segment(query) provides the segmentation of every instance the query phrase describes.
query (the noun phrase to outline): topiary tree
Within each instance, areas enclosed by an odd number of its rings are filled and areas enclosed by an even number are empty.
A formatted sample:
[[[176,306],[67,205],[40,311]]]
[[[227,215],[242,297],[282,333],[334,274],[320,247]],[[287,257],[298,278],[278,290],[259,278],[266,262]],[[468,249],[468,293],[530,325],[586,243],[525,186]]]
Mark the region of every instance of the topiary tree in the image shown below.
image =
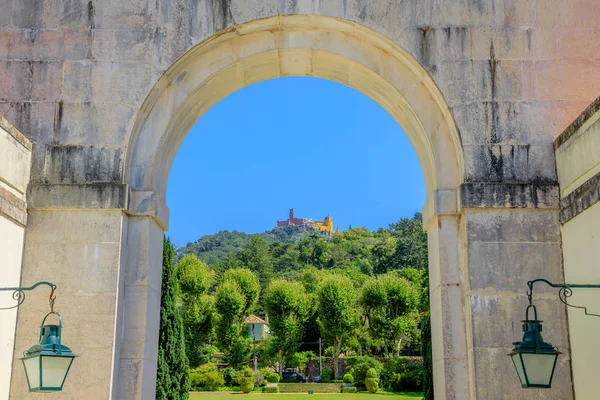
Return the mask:
[[[266,376],[267,382],[272,383],[279,383],[281,378],[279,374],[272,372],[267,375]]]
[[[367,376],[365,380],[365,384],[367,389],[370,393],[375,393],[378,391],[379,379],[377,373],[377,372],[374,368],[370,368],[367,372]]]
[[[159,340],[159,349],[158,354],[156,400],[187,400],[189,396],[190,384],[189,364],[186,356],[182,322],[176,303],[176,287],[177,283],[172,262],[174,254],[174,249],[169,239],[165,238],[163,244],[163,257]]]
[[[352,374],[348,373],[346,373],[343,377],[343,381],[344,383],[353,384],[354,382],[354,378]]]
[[[254,372],[249,367],[245,367],[240,370],[238,375],[238,379],[240,386],[240,390],[245,393],[248,393],[252,391],[254,387],[255,379]]]

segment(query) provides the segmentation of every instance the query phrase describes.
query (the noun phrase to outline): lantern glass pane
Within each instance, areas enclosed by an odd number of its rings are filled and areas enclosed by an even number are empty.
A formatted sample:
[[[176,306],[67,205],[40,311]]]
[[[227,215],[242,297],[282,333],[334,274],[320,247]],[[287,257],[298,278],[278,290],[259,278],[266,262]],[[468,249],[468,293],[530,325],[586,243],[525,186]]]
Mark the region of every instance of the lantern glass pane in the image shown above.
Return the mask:
[[[529,354],[523,353],[522,356],[523,362],[527,376],[530,385],[550,385],[550,383],[557,355],[555,354]]]
[[[30,390],[37,390],[40,386],[40,356],[30,357],[32,358],[23,359],[23,363],[25,368],[29,386]]]
[[[527,384],[524,373],[522,361],[521,360],[520,353],[516,353],[511,356],[511,357],[520,380],[523,386]]]
[[[70,365],[73,359],[72,357],[50,356],[42,356],[42,388],[61,388],[63,384]]]

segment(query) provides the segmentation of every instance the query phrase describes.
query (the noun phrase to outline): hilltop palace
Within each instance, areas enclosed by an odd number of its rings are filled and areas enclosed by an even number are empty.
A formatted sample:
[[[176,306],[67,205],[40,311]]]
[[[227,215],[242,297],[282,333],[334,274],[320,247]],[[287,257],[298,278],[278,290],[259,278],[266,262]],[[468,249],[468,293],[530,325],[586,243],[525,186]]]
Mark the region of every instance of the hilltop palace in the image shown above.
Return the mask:
[[[330,236],[334,234],[333,227],[333,220],[329,215],[325,217],[323,221],[313,221],[312,219],[300,218],[296,218],[294,215],[294,210],[292,207],[289,211],[289,216],[287,220],[277,221],[277,227],[282,227],[291,225],[296,226],[301,226],[310,228],[321,231],[328,232]]]

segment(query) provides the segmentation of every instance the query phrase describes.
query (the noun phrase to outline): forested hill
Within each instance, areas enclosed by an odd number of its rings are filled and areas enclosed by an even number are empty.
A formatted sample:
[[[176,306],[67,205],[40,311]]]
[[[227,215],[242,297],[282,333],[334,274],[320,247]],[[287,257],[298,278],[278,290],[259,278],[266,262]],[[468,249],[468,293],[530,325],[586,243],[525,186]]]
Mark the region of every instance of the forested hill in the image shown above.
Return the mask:
[[[178,249],[178,258],[188,254],[194,254],[209,265],[213,265],[225,258],[228,254],[232,255],[242,250],[249,242],[252,236],[259,236],[264,240],[267,245],[280,244],[297,244],[309,237],[326,241],[332,240],[327,234],[313,230],[298,226],[286,226],[278,228],[258,234],[249,234],[236,231],[221,231],[213,235],[207,235],[203,236],[194,242],[190,242],[184,247]]]
[[[209,265],[225,270],[240,263],[245,265],[258,254],[263,253],[266,263],[279,273],[284,273],[312,266],[319,268],[353,270],[363,274],[382,273],[407,267],[422,269],[426,268],[427,259],[426,236],[422,229],[422,218],[420,213],[416,213],[413,218],[403,218],[387,227],[372,232],[365,228],[352,228],[331,237],[324,233],[296,226],[279,227],[261,234],[251,234],[235,231],[221,231],[213,235],[207,235],[177,250],[177,260],[188,254],[194,254]]]

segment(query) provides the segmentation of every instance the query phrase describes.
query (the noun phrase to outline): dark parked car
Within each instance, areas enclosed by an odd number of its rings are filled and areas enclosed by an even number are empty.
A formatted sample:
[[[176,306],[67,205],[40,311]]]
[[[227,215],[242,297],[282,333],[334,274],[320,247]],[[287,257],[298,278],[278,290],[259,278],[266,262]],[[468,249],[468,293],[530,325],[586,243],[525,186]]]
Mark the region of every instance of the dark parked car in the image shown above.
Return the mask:
[[[295,372],[291,371],[286,371],[282,373],[282,379],[284,380],[291,381],[295,381],[304,383],[306,382],[306,378],[299,374]]]

